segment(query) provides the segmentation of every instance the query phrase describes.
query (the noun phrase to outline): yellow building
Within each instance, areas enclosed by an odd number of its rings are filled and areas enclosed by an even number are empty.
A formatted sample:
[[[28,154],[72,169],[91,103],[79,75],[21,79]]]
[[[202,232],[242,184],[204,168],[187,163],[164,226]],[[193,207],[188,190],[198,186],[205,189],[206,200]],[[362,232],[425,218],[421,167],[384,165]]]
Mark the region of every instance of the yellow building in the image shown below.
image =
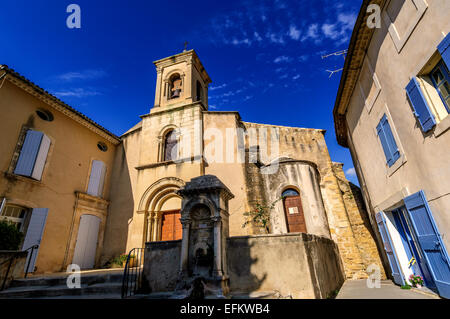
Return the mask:
[[[25,235],[22,250],[39,244],[39,249],[32,254],[30,265],[30,272],[57,272],[66,269],[67,265],[77,263],[86,268],[92,268],[99,260],[102,247],[108,207],[109,187],[115,150],[121,140],[116,136],[4,65],[0,69],[0,108],[2,115],[0,150],[0,191],[1,217],[17,224]],[[84,238],[94,241],[94,245],[89,245]]]

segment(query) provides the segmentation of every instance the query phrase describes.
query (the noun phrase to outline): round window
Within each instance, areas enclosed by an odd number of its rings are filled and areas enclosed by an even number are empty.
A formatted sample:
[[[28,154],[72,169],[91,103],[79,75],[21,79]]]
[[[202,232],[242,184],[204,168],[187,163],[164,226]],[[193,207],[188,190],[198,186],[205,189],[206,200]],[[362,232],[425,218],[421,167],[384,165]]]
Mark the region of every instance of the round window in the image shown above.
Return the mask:
[[[54,120],[54,116],[53,115],[50,111],[42,109],[38,109],[37,111],[36,109],[36,113],[42,120],[50,122]]]
[[[106,152],[108,149],[107,145],[106,144],[102,142],[98,142],[97,146],[102,152]]]

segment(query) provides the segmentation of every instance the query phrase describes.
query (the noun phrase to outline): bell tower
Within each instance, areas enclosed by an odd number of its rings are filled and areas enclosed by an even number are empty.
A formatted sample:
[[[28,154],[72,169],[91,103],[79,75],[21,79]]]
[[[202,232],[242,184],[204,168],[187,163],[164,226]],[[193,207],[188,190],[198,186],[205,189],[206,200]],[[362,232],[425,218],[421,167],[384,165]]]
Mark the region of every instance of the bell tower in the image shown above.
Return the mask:
[[[211,82],[210,78],[194,50],[189,50],[154,62],[157,72],[157,79],[155,95],[155,104],[150,113],[168,110],[185,105],[200,103],[206,111],[208,108],[208,87]]]

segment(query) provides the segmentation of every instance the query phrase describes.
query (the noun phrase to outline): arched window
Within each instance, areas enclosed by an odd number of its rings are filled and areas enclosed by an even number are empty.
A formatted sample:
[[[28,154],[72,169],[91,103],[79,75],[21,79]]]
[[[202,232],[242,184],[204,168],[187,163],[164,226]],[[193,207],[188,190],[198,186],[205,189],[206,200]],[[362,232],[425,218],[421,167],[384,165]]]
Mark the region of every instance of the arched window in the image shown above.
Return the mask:
[[[181,78],[179,74],[175,74],[171,76],[169,82],[169,99],[173,99],[178,98],[181,96],[182,88],[182,82]]]
[[[202,91],[203,89],[201,84],[198,80],[196,83],[196,101],[201,101],[202,99]]]
[[[283,204],[286,218],[287,230],[290,233],[298,233],[296,232],[306,233],[307,231],[306,226],[302,204],[301,198],[299,192],[294,189],[290,188],[285,190],[282,194],[283,200]]]
[[[282,197],[293,196],[299,196],[299,194],[296,190],[292,189],[288,189],[286,190],[282,193]]]
[[[164,155],[163,160],[166,161],[171,161],[177,158],[177,135],[175,131],[176,130],[172,130],[166,134],[164,140]]]

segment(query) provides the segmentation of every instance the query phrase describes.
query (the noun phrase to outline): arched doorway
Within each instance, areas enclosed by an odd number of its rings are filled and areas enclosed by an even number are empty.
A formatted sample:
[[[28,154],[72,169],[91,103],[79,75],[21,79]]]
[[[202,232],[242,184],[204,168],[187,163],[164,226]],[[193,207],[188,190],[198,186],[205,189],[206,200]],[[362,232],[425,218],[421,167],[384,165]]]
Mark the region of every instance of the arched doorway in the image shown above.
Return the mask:
[[[287,228],[288,233],[295,233],[299,232],[306,233],[307,231],[301,199],[299,192],[294,189],[290,188],[285,190],[282,194],[283,200],[283,205],[285,213]]]

